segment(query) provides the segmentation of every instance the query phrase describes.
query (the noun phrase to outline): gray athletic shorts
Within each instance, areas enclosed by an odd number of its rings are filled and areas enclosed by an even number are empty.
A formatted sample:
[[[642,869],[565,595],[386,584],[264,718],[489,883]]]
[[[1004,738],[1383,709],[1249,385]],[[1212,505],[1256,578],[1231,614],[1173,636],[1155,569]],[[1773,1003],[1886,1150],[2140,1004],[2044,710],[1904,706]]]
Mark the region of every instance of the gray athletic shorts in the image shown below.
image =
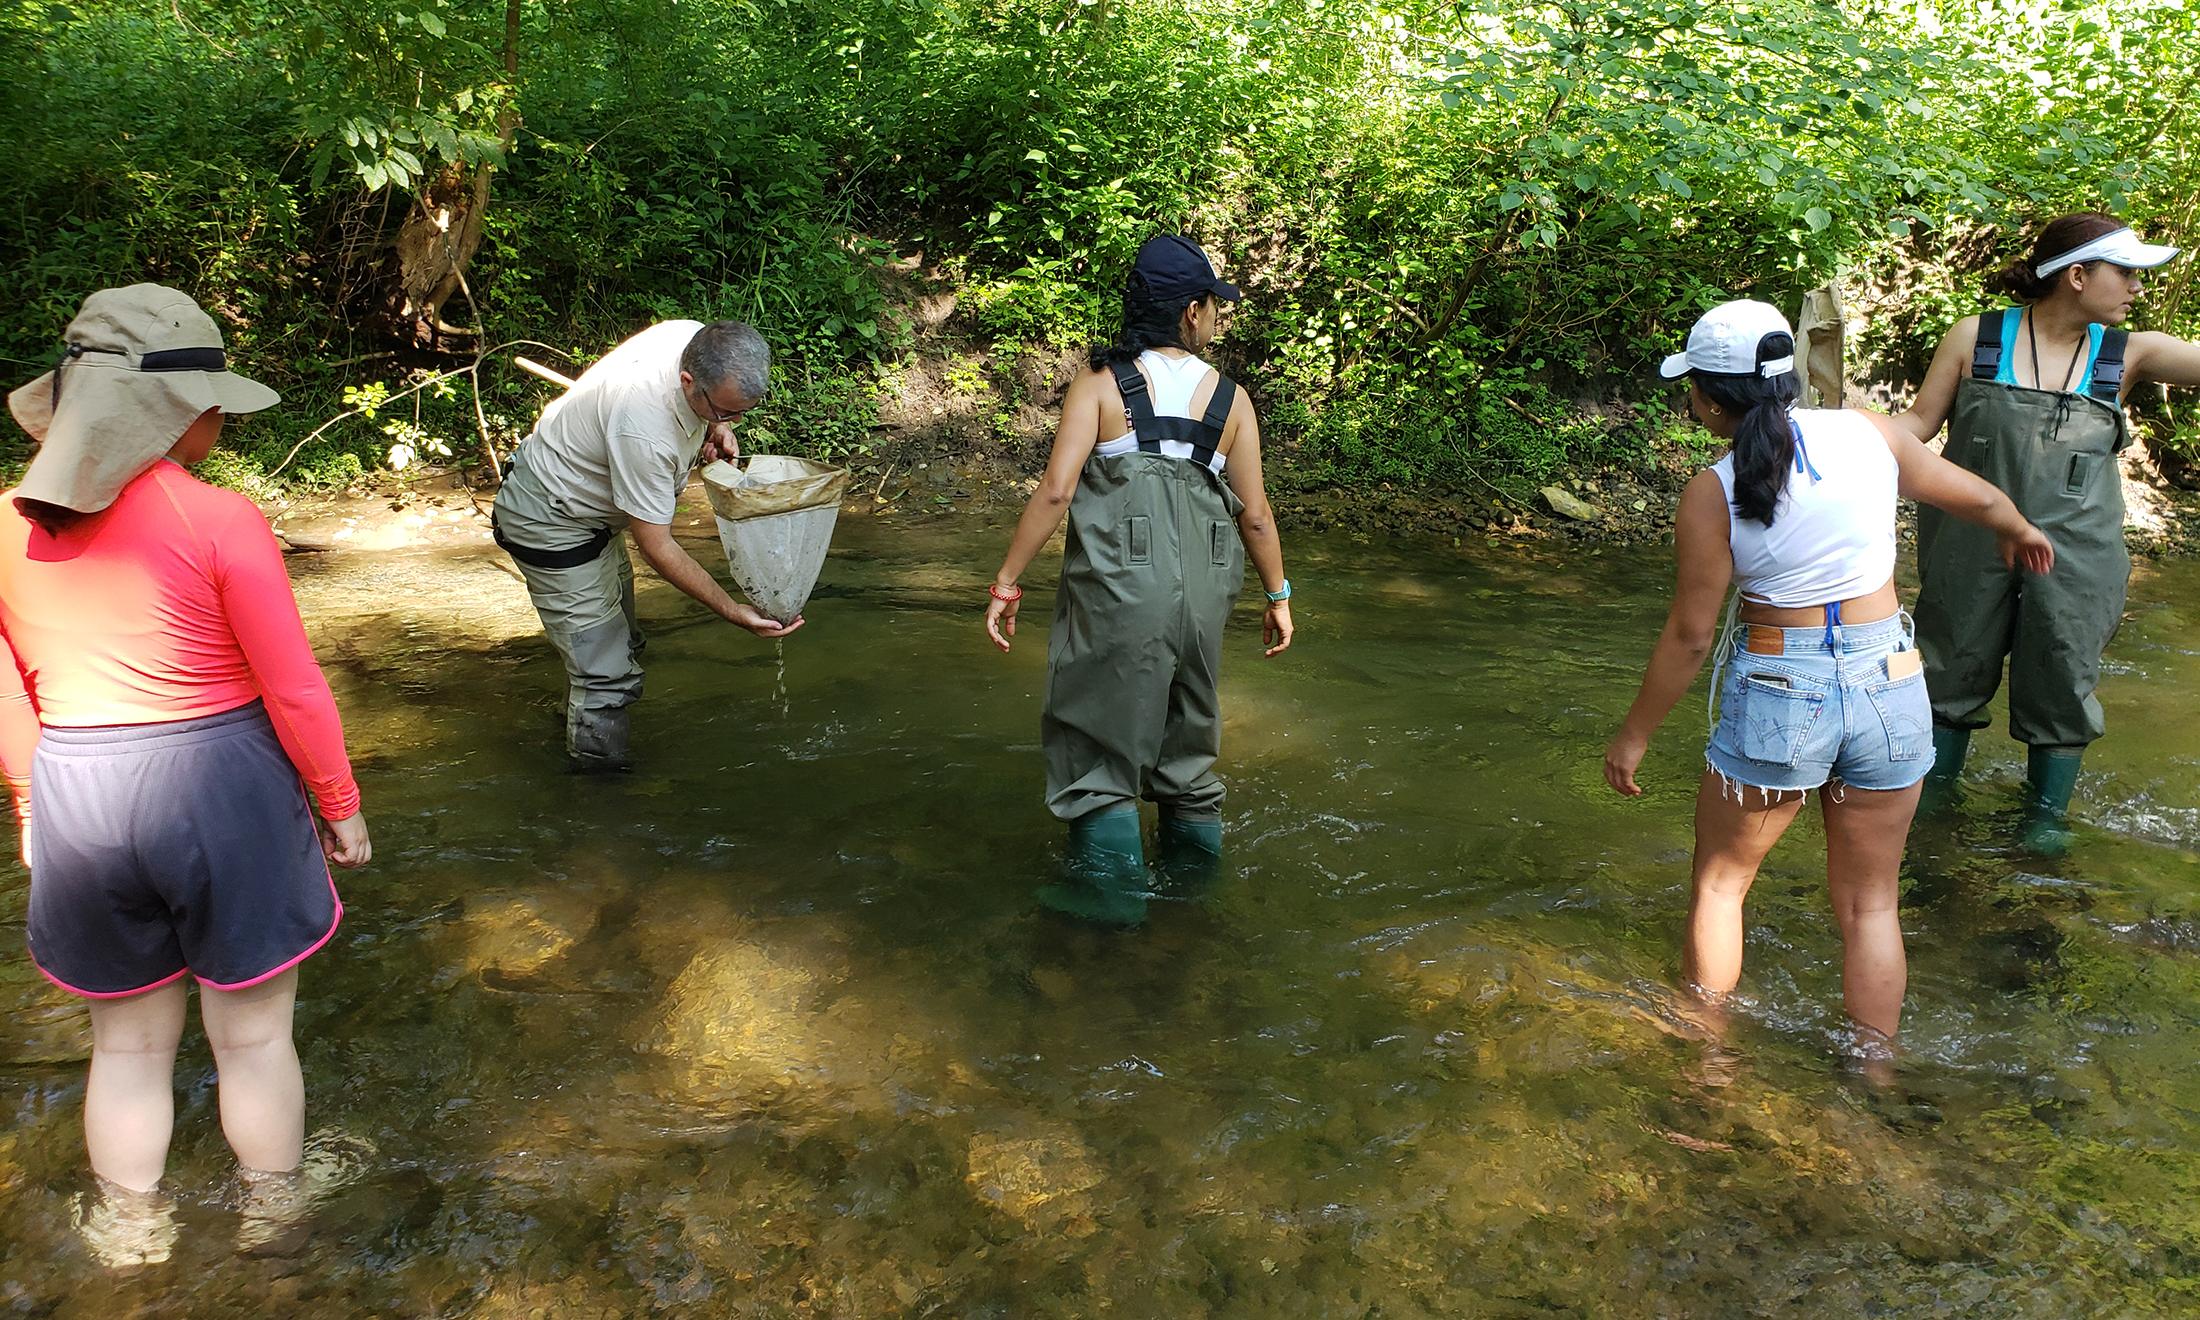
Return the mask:
[[[33,761],[31,879],[27,942],[41,972],[67,991],[93,998],[120,997],[151,990],[189,973],[208,989],[239,990],[279,975],[319,949],[334,933],[343,911],[315,831],[303,787],[259,701],[221,714],[155,725],[44,729]]]

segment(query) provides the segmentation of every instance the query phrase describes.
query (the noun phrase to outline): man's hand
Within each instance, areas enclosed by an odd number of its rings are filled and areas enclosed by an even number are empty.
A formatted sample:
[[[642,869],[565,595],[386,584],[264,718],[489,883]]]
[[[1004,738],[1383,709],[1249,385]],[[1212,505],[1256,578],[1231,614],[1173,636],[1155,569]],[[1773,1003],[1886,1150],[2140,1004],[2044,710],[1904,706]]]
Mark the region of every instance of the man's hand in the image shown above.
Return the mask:
[[[736,462],[740,454],[739,443],[732,424],[723,422],[711,422],[707,424],[699,454],[702,461],[706,463],[716,461]]]
[[[783,637],[803,626],[805,620],[799,616],[793,621],[783,624],[749,605],[735,602],[731,613],[727,616],[729,621],[763,638],[772,639]]]

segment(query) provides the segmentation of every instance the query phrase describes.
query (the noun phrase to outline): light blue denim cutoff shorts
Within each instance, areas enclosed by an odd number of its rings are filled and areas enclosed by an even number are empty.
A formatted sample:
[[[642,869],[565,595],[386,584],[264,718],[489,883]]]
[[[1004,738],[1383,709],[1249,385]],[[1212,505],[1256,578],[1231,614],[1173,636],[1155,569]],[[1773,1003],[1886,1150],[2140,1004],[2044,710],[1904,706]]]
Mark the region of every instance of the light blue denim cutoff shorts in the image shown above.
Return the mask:
[[[1888,657],[1915,649],[1913,626],[1906,612],[1866,624],[1781,628],[1750,624],[1735,628],[1721,646],[1722,677],[1714,676],[1719,709],[1706,752],[1707,764],[1732,788],[1753,787],[1770,794],[1810,790],[1834,781],[1862,790],[1904,790],[1922,780],[1933,764],[1930,706],[1922,670],[1890,679]],[[1745,649],[1751,628],[1783,634],[1783,654],[1760,654]]]

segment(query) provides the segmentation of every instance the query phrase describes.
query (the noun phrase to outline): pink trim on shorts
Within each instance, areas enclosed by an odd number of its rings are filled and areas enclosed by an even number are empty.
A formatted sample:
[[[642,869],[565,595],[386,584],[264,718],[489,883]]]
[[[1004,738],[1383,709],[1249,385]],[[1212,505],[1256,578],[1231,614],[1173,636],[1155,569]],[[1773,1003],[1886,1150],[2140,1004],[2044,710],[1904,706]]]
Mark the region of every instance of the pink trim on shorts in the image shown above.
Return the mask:
[[[201,988],[219,991],[237,991],[253,987],[273,979],[294,968],[325,946],[338,930],[344,914],[344,909],[331,872],[328,876],[329,886],[335,910],[331,924],[326,932],[303,951],[269,971],[248,979],[233,983],[216,983],[193,974]]]
[[[33,963],[42,976],[61,989],[75,995],[92,1000],[112,1000],[130,997],[150,992],[175,982],[187,974],[189,968],[183,968],[156,981],[135,989],[107,992],[92,991],[71,985],[55,976],[34,959]]]

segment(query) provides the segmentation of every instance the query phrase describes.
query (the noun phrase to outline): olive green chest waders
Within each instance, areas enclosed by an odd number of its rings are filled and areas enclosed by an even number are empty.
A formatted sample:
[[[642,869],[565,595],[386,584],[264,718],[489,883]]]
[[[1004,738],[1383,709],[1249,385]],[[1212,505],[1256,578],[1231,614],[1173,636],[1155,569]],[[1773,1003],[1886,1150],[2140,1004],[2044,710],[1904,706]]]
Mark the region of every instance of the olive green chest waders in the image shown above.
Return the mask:
[[[1136,803],[1146,797],[1160,805],[1162,857],[1193,865],[1219,857],[1222,784],[1215,772],[1222,725],[1217,692],[1224,625],[1244,582],[1245,563],[1235,518],[1244,506],[1222,480],[1213,453],[1236,390],[1225,377],[1203,419],[1155,416],[1134,366],[1117,372],[1141,451],[1088,459],[1071,502],[1057,605],[1048,644],[1049,671],[1042,720],[1048,808],[1071,826],[1070,868],[1073,878],[1098,888],[1098,899],[1081,903],[1046,901],[1106,920],[1133,922],[1143,915],[1145,874]],[[1164,438],[1191,444],[1194,456],[1188,460],[1159,452]]]
[[[1970,731],[1986,724],[1985,708],[1998,688],[2005,656],[2009,669],[2011,733],[2031,749],[2029,775],[2036,823],[2057,824],[2076,780],[2079,753],[2104,731],[2096,690],[2103,651],[2120,623],[2131,565],[2123,537],[2124,507],[2116,455],[2130,440],[2117,397],[2122,381],[2123,333],[2106,331],[2087,394],[2036,389],[1996,381],[2002,342],[2000,316],[1982,315],[1972,375],[1958,382],[1943,456],[1997,486],[2055,545],[2053,571],[2038,576],[2002,564],[1993,532],[1924,506],[1919,512],[1919,560],[1922,588],[1914,611],[1936,729],[1935,778],[1944,786],[1960,772]]]

